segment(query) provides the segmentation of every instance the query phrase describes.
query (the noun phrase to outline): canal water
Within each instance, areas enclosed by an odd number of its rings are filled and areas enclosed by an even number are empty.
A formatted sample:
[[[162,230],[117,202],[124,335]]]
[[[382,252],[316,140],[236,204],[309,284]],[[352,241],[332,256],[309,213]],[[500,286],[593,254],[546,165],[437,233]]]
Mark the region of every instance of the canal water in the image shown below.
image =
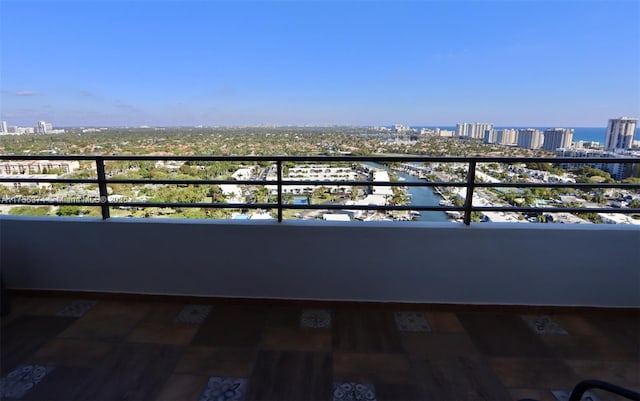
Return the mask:
[[[430,187],[408,187],[408,193],[412,196],[409,205],[422,206],[438,206],[439,202],[442,198]],[[421,215],[417,221],[444,222],[448,221],[448,217],[444,212],[436,211],[420,211]],[[423,180],[408,174],[394,171],[395,174],[406,182],[419,182]]]
[[[409,205],[422,206],[439,206],[439,202],[442,198],[430,187],[407,187],[411,197],[410,200]],[[421,215],[416,221],[445,222],[449,221],[448,217],[444,212],[434,211],[420,211]],[[421,182],[422,180],[417,177],[397,171],[393,171],[394,174],[406,182]],[[368,162],[364,164],[377,168],[389,170],[386,166],[372,162]]]

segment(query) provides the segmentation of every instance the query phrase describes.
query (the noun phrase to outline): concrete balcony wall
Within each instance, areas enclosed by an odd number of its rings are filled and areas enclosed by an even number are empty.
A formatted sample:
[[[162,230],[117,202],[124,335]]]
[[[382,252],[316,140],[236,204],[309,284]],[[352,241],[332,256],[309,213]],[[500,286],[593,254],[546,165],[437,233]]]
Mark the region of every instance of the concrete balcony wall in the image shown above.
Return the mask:
[[[515,224],[484,223],[467,226],[448,223],[352,223],[297,221],[278,223],[267,221],[194,221],[113,219],[105,221],[83,218],[38,218],[2,216],[0,220],[0,268],[9,288],[235,297],[440,303],[629,307],[640,307],[640,230],[631,226]]]

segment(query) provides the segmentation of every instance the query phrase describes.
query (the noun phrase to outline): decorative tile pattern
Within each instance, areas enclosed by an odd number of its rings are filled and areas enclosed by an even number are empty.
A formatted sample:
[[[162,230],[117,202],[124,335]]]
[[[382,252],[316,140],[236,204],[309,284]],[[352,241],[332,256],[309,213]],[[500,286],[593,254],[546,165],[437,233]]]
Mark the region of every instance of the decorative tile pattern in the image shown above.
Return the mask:
[[[550,317],[546,315],[522,315],[521,317],[524,321],[532,330],[538,334],[542,334],[567,335],[567,331],[557,322]]]
[[[90,309],[94,307],[97,303],[96,301],[84,300],[75,301],[59,310],[56,314],[56,316],[73,317],[79,318],[85,315]]]
[[[245,396],[247,385],[247,380],[242,378],[220,377],[210,377],[208,382],[204,390],[199,399],[199,401],[243,401]]]
[[[397,326],[400,331],[425,332],[432,331],[423,313],[413,312],[395,312],[395,318]]]
[[[550,390],[557,401],[568,401],[571,393],[571,390]],[[588,391],[582,396],[581,401],[599,401],[599,399],[592,393]]]
[[[197,305],[193,304],[191,305],[186,305],[179,313],[175,319],[175,323],[194,324],[202,324],[210,312],[212,307],[207,305]]]
[[[20,365],[12,371],[0,381],[0,398],[5,399],[20,399],[32,388],[40,382],[47,374],[53,370],[53,367],[50,367],[38,365]]]
[[[329,310],[317,309],[306,309],[301,313],[300,323],[301,327],[312,328],[331,328],[331,314]]]
[[[376,401],[375,388],[373,384],[366,383],[344,382],[335,382],[333,385],[333,390],[332,397],[333,401],[372,401]]]

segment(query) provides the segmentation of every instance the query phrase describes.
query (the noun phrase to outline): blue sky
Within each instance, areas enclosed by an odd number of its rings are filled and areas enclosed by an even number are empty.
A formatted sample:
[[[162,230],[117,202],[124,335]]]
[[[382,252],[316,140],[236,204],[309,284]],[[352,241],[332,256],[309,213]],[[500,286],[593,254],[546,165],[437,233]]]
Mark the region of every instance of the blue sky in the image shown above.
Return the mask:
[[[32,126],[36,120],[50,121],[56,126],[312,124],[383,125],[398,123],[413,125],[449,125],[466,120],[518,126],[605,126],[608,118],[640,115],[640,1],[612,1],[448,1],[352,1],[231,1],[43,1],[39,2],[0,0],[0,118],[12,125]]]

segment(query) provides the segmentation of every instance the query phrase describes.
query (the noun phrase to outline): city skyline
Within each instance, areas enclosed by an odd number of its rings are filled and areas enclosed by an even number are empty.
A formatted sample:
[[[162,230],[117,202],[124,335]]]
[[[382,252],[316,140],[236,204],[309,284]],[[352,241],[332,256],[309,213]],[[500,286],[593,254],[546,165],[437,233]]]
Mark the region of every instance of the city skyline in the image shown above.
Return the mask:
[[[0,40],[1,48],[0,119],[19,126],[33,126],[34,121],[53,121],[58,126],[123,126],[354,125],[388,125],[393,124],[453,126],[462,121],[492,121],[496,126],[603,127],[612,116],[637,116],[640,109],[640,28],[619,20],[619,15],[637,15],[640,9],[638,2],[326,2],[71,2],[29,2],[3,1],[0,5]],[[24,21],[39,21],[31,25],[24,30]],[[614,63],[611,55],[625,55]]]

